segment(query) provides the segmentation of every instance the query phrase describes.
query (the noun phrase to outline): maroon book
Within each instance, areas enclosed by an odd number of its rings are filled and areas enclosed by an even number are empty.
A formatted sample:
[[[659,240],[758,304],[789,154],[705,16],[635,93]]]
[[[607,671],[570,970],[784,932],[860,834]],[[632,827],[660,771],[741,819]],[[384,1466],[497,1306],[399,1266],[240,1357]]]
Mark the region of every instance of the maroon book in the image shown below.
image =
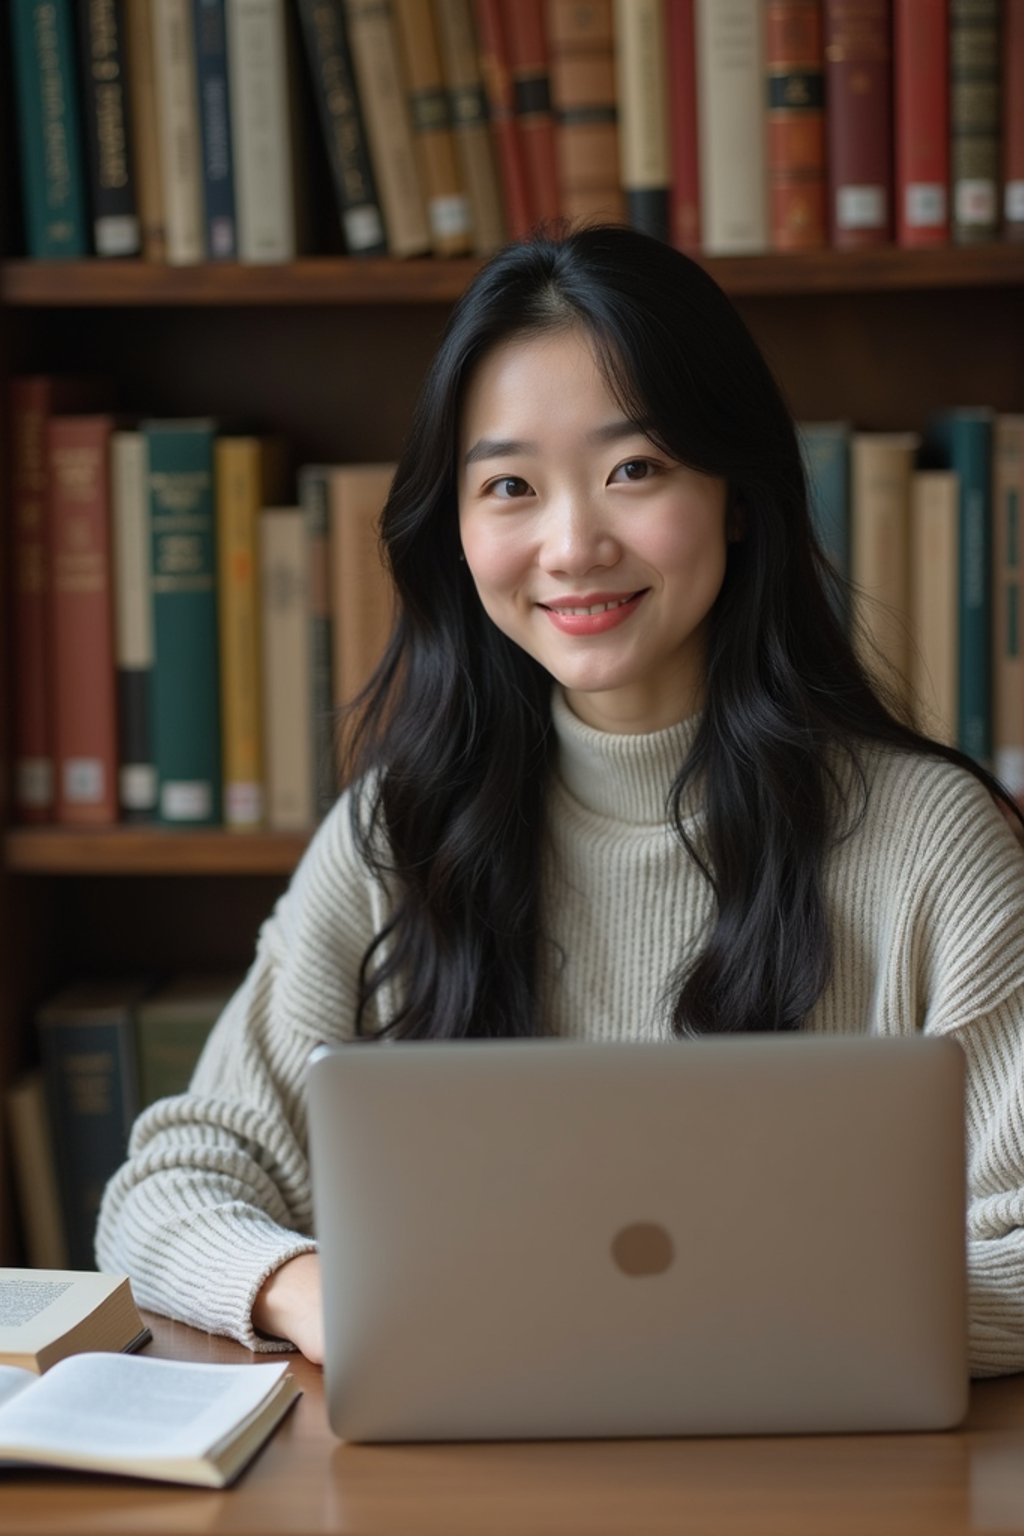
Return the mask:
[[[895,227],[897,244],[908,248],[948,243],[949,237],[949,31],[948,0],[894,0]]]
[[[669,95],[671,171],[670,198],[670,227],[672,240],[677,248],[689,253],[699,253],[701,246],[700,194],[695,17],[695,0],[667,0],[666,27],[671,88]]]
[[[892,17],[890,0],[825,0],[823,9],[826,66],[827,136],[830,244],[839,249],[858,249],[887,243],[891,239],[892,217],[891,125],[892,121],[891,52],[890,42]]]
[[[475,0],[475,5],[481,70],[498,161],[506,223],[511,239],[521,239],[529,233],[532,223],[524,153],[515,107],[515,98],[510,59],[500,0]]]
[[[549,63],[543,0],[501,0],[512,80],[515,113],[524,160],[531,225],[557,220],[561,211],[556,133],[550,93]]]

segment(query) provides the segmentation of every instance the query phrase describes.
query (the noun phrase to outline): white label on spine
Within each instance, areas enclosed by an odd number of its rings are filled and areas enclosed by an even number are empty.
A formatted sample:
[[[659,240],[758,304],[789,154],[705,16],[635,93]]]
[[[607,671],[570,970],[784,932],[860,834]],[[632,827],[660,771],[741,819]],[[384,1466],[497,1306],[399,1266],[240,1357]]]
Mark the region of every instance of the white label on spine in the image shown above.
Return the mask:
[[[262,823],[264,816],[264,798],[262,786],[254,782],[235,782],[225,785],[225,821],[228,826],[257,826]]]
[[[1004,197],[1004,210],[1006,219],[1015,222],[1024,222],[1024,179],[1015,181],[1008,181],[1005,186]]]
[[[383,223],[378,209],[372,205],[363,205],[346,210],[344,217],[344,226],[346,243],[350,252],[357,252],[383,244],[385,237]]]
[[[156,807],[158,787],[156,769],[152,764],[124,764],[119,772],[119,793],[122,806],[128,810],[151,811]]]
[[[69,758],[62,764],[62,777],[63,797],[69,804],[84,805],[94,805],[100,803],[104,796],[104,774],[102,760],[87,758]]]
[[[884,228],[886,223],[886,195],[884,186],[847,185],[837,189],[837,224],[840,229],[869,229]]]
[[[54,785],[52,760],[45,758],[21,758],[16,765],[16,799],[19,806],[35,808],[47,808],[52,804]]]
[[[463,195],[451,195],[432,198],[429,203],[429,215],[432,232],[439,238],[468,234],[471,226],[468,200]]]
[[[911,183],[906,187],[905,202],[905,217],[907,225],[911,228],[929,227],[942,224],[946,218],[946,190],[944,184]]]
[[[959,223],[967,225],[993,223],[997,216],[996,182],[988,178],[965,178],[958,181],[955,188],[955,201],[956,217]]]
[[[204,781],[171,781],[161,785],[160,811],[163,818],[168,821],[192,821],[209,819],[212,814],[212,789],[209,783]]]

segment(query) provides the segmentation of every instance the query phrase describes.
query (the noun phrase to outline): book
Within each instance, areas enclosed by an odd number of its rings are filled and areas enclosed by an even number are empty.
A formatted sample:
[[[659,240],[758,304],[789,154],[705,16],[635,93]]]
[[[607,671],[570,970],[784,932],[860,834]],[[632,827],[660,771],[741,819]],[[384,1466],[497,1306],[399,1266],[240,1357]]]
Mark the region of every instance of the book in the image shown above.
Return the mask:
[[[948,67],[949,27],[947,0],[894,0],[893,31],[895,232],[898,245],[910,248],[946,244],[949,238],[949,71]]]
[[[286,262],[294,259],[298,251],[299,238],[294,159],[292,86],[289,76],[289,41],[284,0],[226,0],[228,75],[239,259],[248,262]]]
[[[47,436],[50,461],[50,530],[52,585],[51,613],[55,784],[55,813],[57,821],[76,824],[109,824],[118,820],[117,717],[114,640],[110,468],[110,441],[116,423],[110,415],[51,417]]]
[[[155,95],[165,231],[165,259],[172,264],[195,264],[205,259],[206,251],[202,197],[202,172],[195,47],[190,0],[151,0]]]
[[[127,80],[130,116],[135,155],[136,193],[141,229],[142,254],[149,261],[165,261],[167,235],[164,202],[160,142],[159,112],[156,98],[153,11],[149,0],[123,0],[123,19],[127,58]]]
[[[141,247],[141,229],[136,205],[133,148],[126,85],[126,48],[120,8],[110,0],[78,0],[79,26],[84,104],[87,130],[86,143],[90,182],[94,248],[97,256],[124,257],[139,254]]]
[[[821,13],[817,0],[769,0],[764,9],[766,93],[767,97],[766,154],[769,193],[768,221],[771,246],[780,251],[815,249],[826,243],[824,64]]]
[[[951,233],[956,244],[980,243],[996,238],[1000,224],[1000,0],[949,0]]]
[[[54,1159],[53,1139],[46,1102],[45,1086],[41,1069],[34,1068],[20,1076],[7,1093],[6,1106],[21,1233],[30,1265],[43,1269],[66,1269],[68,1263],[67,1248]]]
[[[666,58],[664,0],[615,0],[616,84],[620,154],[620,175],[630,225],[661,240],[669,238],[669,191],[671,183],[668,62]]]
[[[471,246],[471,217],[469,201],[463,189],[441,60],[439,39],[431,0],[394,0],[394,12],[413,135],[434,255],[443,256],[468,254]]]
[[[315,822],[316,780],[312,710],[312,669],[310,616],[309,543],[305,515],[301,507],[265,507],[259,515],[260,579],[264,649],[263,682],[263,710],[267,789],[267,821],[273,830],[306,830]]]
[[[387,253],[387,240],[357,88],[354,66],[346,33],[343,0],[299,0],[299,9],[313,94],[327,153],[346,249],[350,255],[382,255]]]
[[[193,20],[200,140],[206,256],[212,260],[230,260],[238,257],[238,244],[227,47],[226,0],[194,0]]]
[[[500,0],[512,82],[514,108],[523,158],[531,226],[551,224],[560,217],[561,205],[554,117],[551,104],[548,48],[545,27],[544,0]]]
[[[385,565],[379,539],[379,521],[394,473],[394,464],[354,464],[332,467],[329,480],[330,529],[330,580],[334,646],[333,669],[335,704],[340,709],[350,704],[366,684],[383,653],[393,620],[392,583]]]
[[[129,1476],[215,1488],[228,1487],[257,1452],[300,1393],[285,1363],[244,1365],[189,1364],[141,1355],[82,1353],[62,1361],[41,1377],[6,1367],[0,1379],[0,1457],[28,1465]]]
[[[764,23],[762,0],[697,0],[696,20],[698,101],[698,136],[700,153],[701,221],[703,249],[710,254],[741,254],[763,252],[768,246],[768,220],[766,154],[767,126],[763,102],[764,82]]]
[[[854,432],[851,441],[851,578],[855,588],[853,607],[854,639],[863,663],[883,691],[900,710],[909,707],[909,624],[910,590],[909,533],[911,479],[920,440],[916,433]]]
[[[480,66],[499,173],[506,228],[511,239],[523,239],[531,232],[531,210],[524,150],[516,114],[510,55],[503,11],[499,0],[475,0],[475,14]]]
[[[701,249],[699,124],[698,120],[695,0],[666,0],[667,45],[671,85],[669,94],[671,183],[670,192],[670,231],[673,242],[682,251],[696,255]]]
[[[130,1352],[152,1337],[135,1304],[128,1277],[64,1269],[22,1269],[0,1268],[0,1365],[40,1375],[69,1356],[87,1351]]]
[[[118,430],[111,436],[111,496],[118,760],[118,800],[121,819],[127,822],[148,822],[155,819],[158,795],[153,733],[152,700],[154,654],[147,456],[144,436],[137,430]]]
[[[13,65],[27,253],[35,259],[77,258],[89,253],[88,214],[72,0],[12,0],[9,19],[13,30]]]
[[[1004,0],[1002,54],[1003,67],[1002,86],[1002,114],[1003,233],[1007,239],[1024,241],[1024,93],[1017,84],[1024,76],[1024,0]]]
[[[626,214],[618,170],[619,155],[615,63],[613,0],[547,0],[546,13],[551,98],[555,119],[561,213],[569,220],[595,220],[621,222]]]
[[[892,82],[891,82],[890,0],[824,0],[824,36],[825,40],[830,244],[839,249],[854,249],[885,244],[890,238],[892,191],[891,146]]]
[[[917,729],[953,747],[958,741],[958,641],[957,608],[959,488],[956,474],[948,470],[917,470],[912,474],[910,513],[910,682]]]
[[[154,753],[158,776],[158,820],[171,825],[218,825],[222,817],[214,472],[214,423],[208,418],[146,421],[142,424],[148,459],[155,666],[153,680]]]
[[[339,787],[336,768],[333,675],[333,618],[330,601],[330,566],[329,543],[330,532],[329,489],[330,465],[305,465],[300,470],[298,480],[299,501],[305,515],[309,561],[309,605],[311,709],[317,816],[323,816],[335,802]]]
[[[434,0],[445,81],[462,180],[470,204],[473,251],[480,256],[496,251],[506,239],[500,180],[491,133],[471,0]]]
[[[996,775],[1012,794],[1024,797],[1024,587],[1024,415],[999,414],[995,417],[993,439],[993,762]]]
[[[850,579],[849,453],[851,429],[850,422],[802,422],[798,424],[798,434],[808,484],[809,508],[813,527],[820,546],[833,568],[845,583]],[[844,601],[839,615],[845,624],[849,617]]]
[[[90,980],[71,984],[46,1000],[37,1012],[36,1022],[47,1095],[48,1116],[55,1136],[55,1160],[69,1263],[75,1269],[94,1269],[93,1245],[95,1226],[104,1186],[125,1158],[129,1133],[138,1109],[135,1039],[135,1010],[149,988],[144,980],[127,978],[119,981]]]
[[[137,1062],[139,1077],[138,1098],[140,1111],[159,1099],[183,1093],[188,1087],[194,1069],[209,1033],[240,983],[241,976],[205,975],[187,973],[163,984],[138,1004],[135,1021]]]

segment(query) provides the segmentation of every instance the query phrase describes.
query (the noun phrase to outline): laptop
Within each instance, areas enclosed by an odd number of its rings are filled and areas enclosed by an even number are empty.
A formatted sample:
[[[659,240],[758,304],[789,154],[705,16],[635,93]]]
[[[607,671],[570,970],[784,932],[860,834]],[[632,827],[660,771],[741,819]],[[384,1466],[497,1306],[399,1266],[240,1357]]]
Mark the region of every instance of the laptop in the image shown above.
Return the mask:
[[[326,1389],[332,1429],[352,1441],[510,1439],[938,1430],[958,1423],[967,1405],[964,1066],[961,1048],[949,1040],[747,1036],[652,1044],[588,1044],[553,1040],[355,1044],[317,1048],[308,1081],[314,1207],[323,1275]]]

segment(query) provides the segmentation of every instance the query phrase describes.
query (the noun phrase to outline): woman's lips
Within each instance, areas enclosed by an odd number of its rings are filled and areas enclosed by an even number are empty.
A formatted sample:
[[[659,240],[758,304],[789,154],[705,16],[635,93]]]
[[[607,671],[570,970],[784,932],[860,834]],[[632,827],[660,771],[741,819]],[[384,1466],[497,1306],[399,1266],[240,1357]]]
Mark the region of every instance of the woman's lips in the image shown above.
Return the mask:
[[[597,593],[562,598],[540,605],[552,623],[560,632],[576,636],[584,636],[604,633],[627,621],[637,609],[648,588],[629,594]]]

